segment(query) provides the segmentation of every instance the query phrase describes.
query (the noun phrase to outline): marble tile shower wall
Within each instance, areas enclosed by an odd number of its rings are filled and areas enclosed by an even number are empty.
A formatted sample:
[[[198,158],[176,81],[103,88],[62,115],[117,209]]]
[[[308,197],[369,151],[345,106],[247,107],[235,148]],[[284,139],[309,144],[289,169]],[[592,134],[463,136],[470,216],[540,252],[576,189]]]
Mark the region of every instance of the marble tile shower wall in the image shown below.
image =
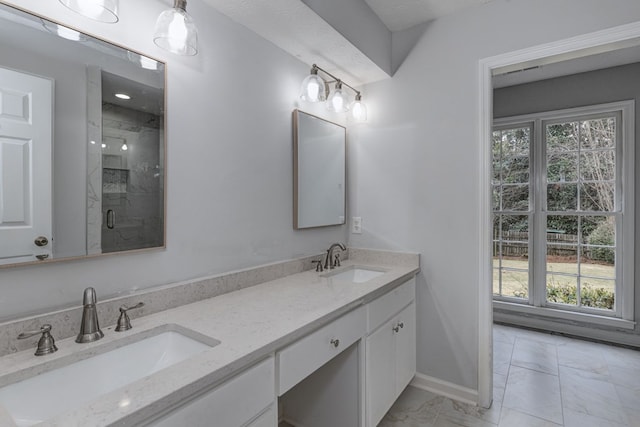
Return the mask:
[[[163,219],[164,210],[163,206],[162,187],[163,175],[160,169],[161,121],[159,116],[149,113],[141,112],[108,103],[103,103],[103,134],[108,146],[110,142],[116,147],[108,147],[103,157],[103,178],[111,182],[103,182],[102,201],[102,210],[111,209],[116,212],[117,223],[114,230],[102,229],[102,252],[109,252],[161,246],[164,226]],[[129,149],[125,151],[120,150],[121,143],[125,140]]]
[[[240,270],[223,274],[154,288],[123,296],[100,300],[100,289],[96,289],[98,296],[98,312],[101,328],[105,330],[115,325],[121,305],[134,305],[139,302],[145,302],[145,307],[128,312],[132,319],[188,304],[279,278],[309,270],[315,267],[312,261],[319,259],[322,254]],[[0,323],[0,356],[35,347],[38,337],[24,340],[16,340],[17,335],[26,330],[34,330],[46,323],[52,324],[52,334],[56,340],[74,336],[78,333],[82,315],[81,294],[78,294],[78,306],[53,312]],[[349,259],[349,251],[343,255],[343,259]],[[360,254],[366,254],[366,251],[359,250]]]

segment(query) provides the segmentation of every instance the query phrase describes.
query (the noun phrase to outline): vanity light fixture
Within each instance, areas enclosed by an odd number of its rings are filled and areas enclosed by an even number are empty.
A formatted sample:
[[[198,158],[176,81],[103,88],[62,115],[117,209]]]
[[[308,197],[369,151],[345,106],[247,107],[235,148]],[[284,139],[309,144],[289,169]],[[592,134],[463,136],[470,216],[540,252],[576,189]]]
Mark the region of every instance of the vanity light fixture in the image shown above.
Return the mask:
[[[118,0],[59,0],[64,6],[86,17],[96,21],[107,23],[115,23],[119,21],[118,12]]]
[[[350,117],[357,122],[364,122],[367,118],[367,110],[365,105],[362,101],[362,96],[360,92],[354,88],[325,70],[313,64],[309,75],[302,82],[300,93],[300,99],[309,102],[317,102],[326,101],[326,106],[328,110],[336,112],[344,112],[351,111]],[[349,104],[349,97],[343,86],[349,87],[355,94],[355,100]],[[325,74],[333,80],[325,80],[318,75],[319,70]],[[333,91],[329,91],[329,84],[335,82],[335,86]]]
[[[174,7],[162,12],[157,19],[153,39],[155,44],[161,48],[168,51],[179,55],[192,56],[197,54],[197,30],[192,18],[186,11],[187,0],[174,0]]]

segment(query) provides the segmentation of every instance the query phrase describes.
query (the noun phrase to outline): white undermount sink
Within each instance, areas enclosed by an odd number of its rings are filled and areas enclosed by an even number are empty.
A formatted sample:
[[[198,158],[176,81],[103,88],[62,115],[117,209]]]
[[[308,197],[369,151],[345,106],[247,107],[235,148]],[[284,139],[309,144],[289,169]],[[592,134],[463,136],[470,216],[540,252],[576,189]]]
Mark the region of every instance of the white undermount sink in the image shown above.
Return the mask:
[[[343,269],[333,272],[326,273],[322,276],[337,280],[355,283],[363,283],[385,274],[384,270],[375,269],[367,267],[357,266],[350,266]]]
[[[87,403],[103,395],[200,353],[219,344],[221,342],[176,325],[164,325],[153,330],[126,337],[128,343],[114,349],[109,345],[106,351],[45,372],[6,386],[0,389],[0,415],[3,409],[11,416],[17,426],[30,426]],[[118,345],[118,339],[108,344]],[[95,351],[101,351],[96,346]],[[82,345],[73,343],[68,345]]]

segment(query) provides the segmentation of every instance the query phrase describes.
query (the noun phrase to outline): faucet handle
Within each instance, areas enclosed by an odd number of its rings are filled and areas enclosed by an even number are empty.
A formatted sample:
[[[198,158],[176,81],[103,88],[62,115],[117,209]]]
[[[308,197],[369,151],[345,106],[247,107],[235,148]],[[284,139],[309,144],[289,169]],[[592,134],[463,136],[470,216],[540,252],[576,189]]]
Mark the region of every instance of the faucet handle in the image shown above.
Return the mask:
[[[317,264],[316,267],[316,272],[322,272],[323,270],[323,261],[321,260],[314,260],[311,262]]]
[[[53,353],[58,350],[57,346],[55,345],[55,341],[50,332],[53,327],[49,324],[43,324],[39,330],[27,331],[20,333],[17,337],[17,339],[25,339],[41,333],[43,334],[38,342],[37,349],[35,353],[36,356],[40,356],[48,354]]]
[[[341,254],[337,253],[334,256],[333,267],[339,267],[341,266],[340,255]]]
[[[144,302],[140,302],[134,306],[128,307],[125,305],[120,306],[119,310],[121,315],[119,316],[115,330],[117,332],[125,331],[131,329],[132,327],[129,316],[126,312],[132,309],[136,309],[144,306]]]

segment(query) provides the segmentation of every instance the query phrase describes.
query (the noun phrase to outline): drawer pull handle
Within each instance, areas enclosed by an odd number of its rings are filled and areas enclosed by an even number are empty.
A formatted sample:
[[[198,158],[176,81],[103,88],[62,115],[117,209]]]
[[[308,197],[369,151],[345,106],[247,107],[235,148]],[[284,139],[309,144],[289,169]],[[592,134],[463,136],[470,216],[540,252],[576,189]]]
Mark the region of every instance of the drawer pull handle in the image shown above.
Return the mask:
[[[339,339],[331,339],[330,343],[336,348],[338,347],[340,342]]]

